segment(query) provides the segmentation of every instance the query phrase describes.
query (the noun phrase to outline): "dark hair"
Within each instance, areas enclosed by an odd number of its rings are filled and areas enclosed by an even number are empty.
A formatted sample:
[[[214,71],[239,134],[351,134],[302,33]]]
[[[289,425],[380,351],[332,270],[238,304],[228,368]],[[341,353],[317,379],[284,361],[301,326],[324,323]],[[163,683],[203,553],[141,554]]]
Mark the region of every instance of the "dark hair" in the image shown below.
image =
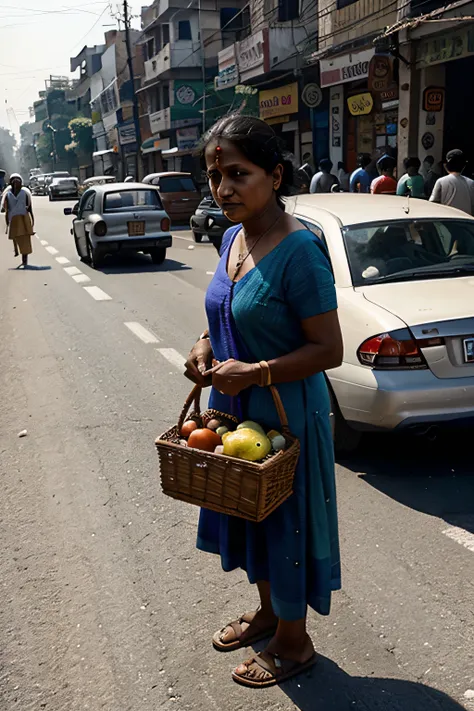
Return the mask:
[[[359,166],[365,169],[372,161],[372,160],[371,156],[367,153],[360,153],[357,158],[357,162]]]
[[[431,166],[435,163],[434,158],[432,155],[428,155],[424,158],[424,162],[427,163],[429,163]]]
[[[294,183],[294,167],[289,155],[285,150],[282,142],[275,133],[272,127],[259,118],[238,114],[231,114],[221,119],[208,130],[202,139],[199,148],[202,157],[210,142],[225,139],[229,141],[249,160],[256,165],[263,168],[269,175],[280,163],[283,167],[281,184],[276,192],[279,205],[284,209],[284,204],[281,198],[292,194]]]
[[[404,166],[406,171],[410,168],[415,168],[418,170],[420,169],[421,163],[420,159],[417,157],[409,157],[404,160]]]
[[[396,164],[395,159],[385,153],[377,162],[377,167],[382,171],[389,171],[394,170]]]
[[[319,161],[319,168],[324,172],[330,173],[333,167],[333,165],[332,161],[328,158],[324,158]]]
[[[464,154],[460,149],[455,149],[448,152],[446,156],[446,166],[448,171],[460,172],[465,168],[466,162]]]

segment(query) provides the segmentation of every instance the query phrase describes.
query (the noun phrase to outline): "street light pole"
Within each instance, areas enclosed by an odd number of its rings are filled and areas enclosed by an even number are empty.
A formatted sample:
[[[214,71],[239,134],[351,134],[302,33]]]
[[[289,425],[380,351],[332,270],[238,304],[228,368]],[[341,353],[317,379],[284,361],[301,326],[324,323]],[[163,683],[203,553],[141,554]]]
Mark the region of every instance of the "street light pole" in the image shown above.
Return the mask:
[[[204,134],[206,130],[206,72],[205,63],[204,42],[203,37],[202,14],[201,0],[198,0],[198,21],[199,27],[200,45],[201,57],[202,79],[202,89],[203,93],[202,98],[202,133]]]
[[[139,116],[138,100],[135,91],[135,81],[133,67],[133,62],[131,53],[130,32],[130,23],[128,3],[127,0],[124,0],[123,6],[125,33],[125,39],[127,55],[127,61],[132,88],[133,116],[137,145],[137,170],[138,168],[138,160],[140,153],[142,143]],[[138,180],[138,174],[134,177]]]

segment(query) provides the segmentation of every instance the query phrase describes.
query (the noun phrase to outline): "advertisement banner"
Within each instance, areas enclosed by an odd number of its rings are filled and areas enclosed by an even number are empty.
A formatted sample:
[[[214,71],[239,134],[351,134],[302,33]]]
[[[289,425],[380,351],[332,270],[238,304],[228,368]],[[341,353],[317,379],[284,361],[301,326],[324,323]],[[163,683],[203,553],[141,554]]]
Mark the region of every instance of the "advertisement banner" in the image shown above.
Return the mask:
[[[442,36],[438,36],[418,43],[416,51],[416,60],[417,68],[424,67],[470,56],[474,53],[474,29],[472,26],[467,28],[462,28],[449,32],[445,32]]]
[[[196,145],[198,141],[199,137],[199,130],[197,126],[192,127],[180,128],[176,130],[177,146],[179,150],[186,150],[193,149]]]
[[[133,121],[129,121],[118,125],[119,142],[121,146],[132,144],[136,142],[136,135],[135,126]]]
[[[374,48],[329,59],[320,60],[320,84],[322,88],[330,86],[342,84],[351,81],[368,77],[370,62],[374,54]]]
[[[269,71],[268,29],[263,29],[246,38],[237,44],[237,56],[240,75],[241,80],[244,81]]]
[[[273,89],[260,91],[259,96],[260,118],[265,119],[297,113],[298,111],[298,84],[296,82]]]
[[[189,80],[175,80],[173,89],[174,95],[174,103],[171,109],[171,117],[172,121],[201,117],[202,105],[203,85],[201,81]]]
[[[215,89],[220,90],[232,87],[238,84],[239,80],[239,75],[236,51],[236,45],[234,44],[218,53],[218,74],[215,78]]]

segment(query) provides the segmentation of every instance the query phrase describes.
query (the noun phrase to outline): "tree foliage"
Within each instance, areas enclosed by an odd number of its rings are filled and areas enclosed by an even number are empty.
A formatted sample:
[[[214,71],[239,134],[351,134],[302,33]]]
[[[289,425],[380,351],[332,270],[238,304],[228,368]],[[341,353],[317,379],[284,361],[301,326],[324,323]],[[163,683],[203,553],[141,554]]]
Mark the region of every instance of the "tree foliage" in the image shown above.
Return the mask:
[[[89,155],[93,152],[93,143],[92,120],[85,117],[77,117],[69,121],[68,125],[72,139],[70,146],[74,146],[71,150],[75,150],[78,154]]]

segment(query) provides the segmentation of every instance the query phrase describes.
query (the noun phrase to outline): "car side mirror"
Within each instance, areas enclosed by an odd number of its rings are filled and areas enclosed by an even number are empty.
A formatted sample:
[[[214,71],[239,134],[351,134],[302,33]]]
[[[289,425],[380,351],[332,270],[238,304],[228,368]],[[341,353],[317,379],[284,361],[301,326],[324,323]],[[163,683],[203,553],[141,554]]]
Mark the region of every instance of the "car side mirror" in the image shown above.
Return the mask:
[[[65,216],[71,216],[73,213],[73,209],[69,207],[68,208],[64,208],[64,210],[63,211]]]

